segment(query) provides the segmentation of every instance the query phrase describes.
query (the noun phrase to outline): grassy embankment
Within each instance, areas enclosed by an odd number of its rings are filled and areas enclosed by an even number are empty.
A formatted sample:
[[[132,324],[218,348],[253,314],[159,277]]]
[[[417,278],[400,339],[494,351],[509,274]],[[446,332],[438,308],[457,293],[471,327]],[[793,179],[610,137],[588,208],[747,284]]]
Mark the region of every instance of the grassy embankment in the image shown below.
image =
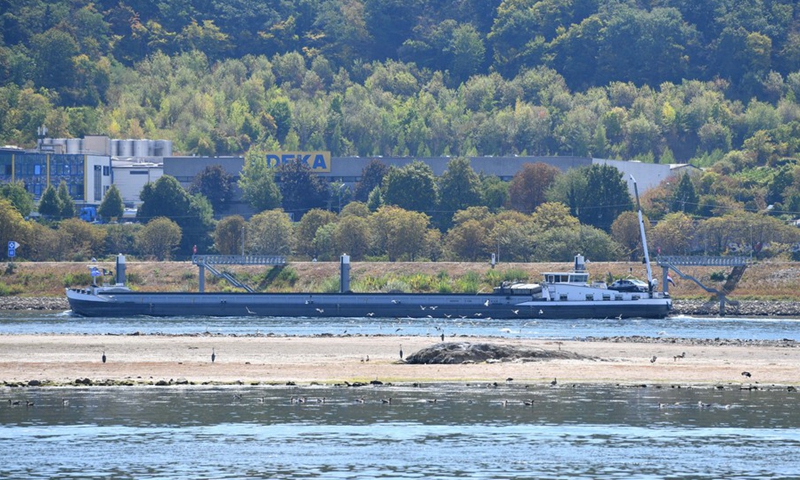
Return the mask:
[[[354,291],[387,291],[466,292],[488,291],[502,280],[518,280],[538,282],[542,271],[563,271],[572,267],[569,263],[530,263],[500,264],[493,270],[485,263],[441,262],[420,263],[354,262],[351,271],[351,286]],[[37,297],[64,295],[64,287],[89,285],[91,279],[85,262],[16,262],[12,268],[5,264],[0,271],[0,295],[13,295]],[[236,274],[239,279],[261,291],[336,291],[338,287],[338,262],[293,262],[283,269],[263,267],[234,267],[226,269]],[[749,266],[731,298],[742,300],[800,300],[800,262],[765,261]],[[129,285],[136,289],[156,291],[198,291],[198,268],[187,262],[138,262],[129,259],[127,266]],[[593,280],[605,280],[609,274],[616,278],[632,275],[639,278],[645,278],[644,265],[633,262],[592,262],[587,265]],[[684,268],[684,273],[694,276],[708,286],[721,287],[730,269],[706,267]],[[701,299],[710,296],[691,281],[679,278],[673,273],[677,286],[670,288],[673,297],[681,299]],[[206,291],[231,290],[229,283],[206,274]],[[100,262],[99,266],[114,270],[114,262]],[[660,281],[662,269],[654,266],[654,274]]]

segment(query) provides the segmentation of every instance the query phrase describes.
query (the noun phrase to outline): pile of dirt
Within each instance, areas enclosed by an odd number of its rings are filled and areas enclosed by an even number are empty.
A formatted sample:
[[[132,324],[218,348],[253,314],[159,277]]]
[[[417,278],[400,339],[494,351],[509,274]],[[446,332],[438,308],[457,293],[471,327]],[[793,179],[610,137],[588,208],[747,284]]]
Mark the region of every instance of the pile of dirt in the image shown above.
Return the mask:
[[[559,359],[598,360],[594,357],[589,357],[572,352],[557,350],[547,350],[539,348],[523,348],[506,344],[458,342],[444,342],[425,348],[407,357],[405,363],[416,364],[457,364],[490,362],[516,362],[543,361]]]

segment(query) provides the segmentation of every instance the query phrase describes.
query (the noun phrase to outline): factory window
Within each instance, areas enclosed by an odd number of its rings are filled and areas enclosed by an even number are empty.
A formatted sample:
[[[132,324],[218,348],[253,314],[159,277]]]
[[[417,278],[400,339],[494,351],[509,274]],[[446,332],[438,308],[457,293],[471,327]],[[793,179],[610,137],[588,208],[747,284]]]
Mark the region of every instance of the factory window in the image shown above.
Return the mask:
[[[103,176],[109,176],[110,174],[110,168],[107,166],[103,166]]]
[[[131,175],[147,175],[148,173],[148,171],[132,170],[128,173]]]

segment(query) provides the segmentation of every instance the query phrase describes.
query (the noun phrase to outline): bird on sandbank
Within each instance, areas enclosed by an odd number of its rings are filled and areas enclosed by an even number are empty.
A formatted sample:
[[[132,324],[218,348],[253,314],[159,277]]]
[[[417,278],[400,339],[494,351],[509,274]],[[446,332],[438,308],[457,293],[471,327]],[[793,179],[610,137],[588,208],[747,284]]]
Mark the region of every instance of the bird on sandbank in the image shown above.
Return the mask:
[[[551,386],[556,386],[558,382],[557,383],[557,378],[554,378],[550,383]]]
[[[751,378],[752,374],[751,373],[747,371],[744,371],[740,374],[743,376],[749,378]]]
[[[101,357],[102,363],[106,363],[107,359],[105,352],[104,350]]]
[[[402,348],[402,344],[400,345],[399,356],[402,361],[404,357],[403,349]]]
[[[657,359],[657,356],[654,355],[650,360],[650,363],[655,363]]]
[[[213,363],[215,362],[216,356],[215,352],[215,348],[212,348],[211,361]]]

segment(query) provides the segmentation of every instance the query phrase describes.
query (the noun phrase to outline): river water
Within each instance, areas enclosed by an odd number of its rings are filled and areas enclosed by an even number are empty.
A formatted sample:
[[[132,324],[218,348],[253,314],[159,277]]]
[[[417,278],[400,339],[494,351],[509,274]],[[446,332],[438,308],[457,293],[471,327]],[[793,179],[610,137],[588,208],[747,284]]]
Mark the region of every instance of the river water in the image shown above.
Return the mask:
[[[0,478],[298,478],[676,478],[797,478],[800,473],[800,396],[783,388],[747,391],[734,389],[585,386],[528,387],[511,382],[494,387],[480,384],[384,385],[353,388],[330,386],[190,386],[184,387],[0,388]],[[195,333],[304,335],[333,334],[437,335],[443,328],[446,334],[567,339],[594,336],[633,335],[742,339],[799,339],[797,319],[718,319],[679,317],[660,320],[597,320],[463,323],[440,320],[352,319],[236,319],[188,318],[84,319],[62,314],[26,312],[0,314],[0,334],[56,334]]]

